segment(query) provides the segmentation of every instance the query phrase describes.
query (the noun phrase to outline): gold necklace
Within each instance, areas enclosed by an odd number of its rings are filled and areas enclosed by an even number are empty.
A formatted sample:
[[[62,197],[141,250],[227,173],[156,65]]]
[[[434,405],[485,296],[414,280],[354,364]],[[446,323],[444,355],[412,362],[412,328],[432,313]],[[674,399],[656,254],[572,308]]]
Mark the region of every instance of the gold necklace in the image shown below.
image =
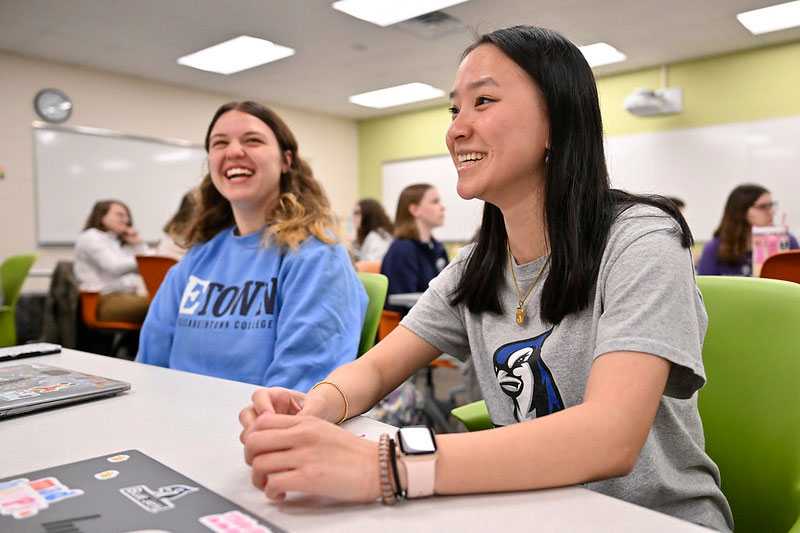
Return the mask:
[[[518,297],[519,305],[516,311],[516,322],[520,325],[524,325],[525,318],[524,303],[539,280],[550,259],[550,254],[548,254],[547,258],[531,287],[524,298],[521,297],[514,271],[511,251],[509,242],[507,240],[507,247],[509,260],[509,264],[515,289]]]

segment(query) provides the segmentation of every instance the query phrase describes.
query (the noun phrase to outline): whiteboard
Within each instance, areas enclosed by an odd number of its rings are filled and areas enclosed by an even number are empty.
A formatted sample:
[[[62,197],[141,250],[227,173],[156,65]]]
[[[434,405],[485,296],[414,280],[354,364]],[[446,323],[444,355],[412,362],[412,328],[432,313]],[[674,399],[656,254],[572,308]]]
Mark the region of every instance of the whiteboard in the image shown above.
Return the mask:
[[[796,234],[800,231],[800,128],[800,115],[780,118],[664,132],[611,137],[605,141],[612,186],[635,192],[647,192],[679,197],[687,203],[685,217],[697,241],[706,241],[711,238],[721,219],[727,197],[733,188],[744,183],[755,183],[768,189],[779,205],[774,222],[779,225],[784,214],[790,230]]]
[[[133,136],[90,128],[57,126],[33,123],[36,195],[37,231],[39,245],[72,245],[81,232],[95,202],[99,200],[116,199],[125,202],[130,208],[134,224],[146,242],[155,242],[161,235],[163,227],[176,211],[184,194],[199,183],[206,171],[206,155],[203,147],[186,142]]]
[[[437,240],[445,242],[469,242],[480,225],[483,202],[477,199],[464,200],[456,193],[457,172],[450,156],[447,155],[383,163],[382,169],[382,204],[391,218],[395,217],[399,197],[403,189],[410,185],[425,183],[435,186],[440,194],[442,203],[445,207],[445,221],[442,227],[434,229],[433,234]]]
[[[696,240],[702,242],[709,240],[720,221],[726,200],[733,188],[744,183],[756,183],[768,189],[779,205],[774,222],[778,225],[785,213],[790,232],[800,234],[800,115],[780,118],[663,132],[608,137],[605,142],[607,160],[612,186],[637,193],[653,193],[682,198],[687,204],[684,214]],[[447,209],[445,226],[433,232],[442,241],[469,241],[480,223],[482,202],[475,200],[465,201],[456,194],[457,173],[449,155],[439,156],[384,163],[382,171],[382,202],[390,216],[394,216],[398,197],[404,186],[424,182],[436,185]]]

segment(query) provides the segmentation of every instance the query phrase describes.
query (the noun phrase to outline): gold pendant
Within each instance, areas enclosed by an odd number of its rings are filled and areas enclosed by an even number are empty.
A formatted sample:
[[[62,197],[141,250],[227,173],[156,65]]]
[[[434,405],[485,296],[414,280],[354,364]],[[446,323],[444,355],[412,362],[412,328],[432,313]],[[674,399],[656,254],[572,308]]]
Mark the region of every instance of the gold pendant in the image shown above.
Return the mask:
[[[524,325],[525,317],[525,312],[521,304],[516,311],[516,322],[520,325]]]

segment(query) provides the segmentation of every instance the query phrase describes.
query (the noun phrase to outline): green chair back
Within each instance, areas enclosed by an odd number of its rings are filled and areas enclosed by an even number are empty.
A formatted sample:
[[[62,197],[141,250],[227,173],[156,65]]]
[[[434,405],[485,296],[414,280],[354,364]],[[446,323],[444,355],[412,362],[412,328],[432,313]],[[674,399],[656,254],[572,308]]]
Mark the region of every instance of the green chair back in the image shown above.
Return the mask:
[[[20,291],[31,267],[38,257],[38,252],[28,254],[21,254],[8,257],[0,266],[0,279],[3,291],[3,301],[0,307],[0,347],[13,346],[17,341],[15,322],[15,311]]]
[[[451,410],[451,415],[464,424],[468,431],[478,431],[487,429],[491,429],[494,427],[492,423],[484,400],[480,400],[466,405],[455,408]]]
[[[358,276],[364,286],[368,296],[369,300],[361,335],[357,357],[359,357],[372,348],[375,343],[379,322],[386,298],[388,289],[388,278],[382,274],[358,272]]]
[[[781,532],[800,531],[800,399],[800,285],[783,281],[756,278],[697,276],[698,283],[710,319],[702,353],[708,382],[699,393],[698,401],[706,439],[706,451],[720,468],[722,489],[731,506],[737,531]]]

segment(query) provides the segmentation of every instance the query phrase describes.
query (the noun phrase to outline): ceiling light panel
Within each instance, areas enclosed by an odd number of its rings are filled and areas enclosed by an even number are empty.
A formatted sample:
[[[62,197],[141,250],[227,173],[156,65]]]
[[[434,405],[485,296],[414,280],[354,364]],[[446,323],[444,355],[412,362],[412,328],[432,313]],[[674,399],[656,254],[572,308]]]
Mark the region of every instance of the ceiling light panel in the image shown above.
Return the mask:
[[[751,33],[756,35],[776,31],[793,27],[800,26],[800,1],[793,1],[737,14],[736,17]]]
[[[383,27],[461,3],[468,0],[340,0],[332,4],[332,8],[358,18]]]
[[[294,49],[279,45],[263,39],[243,35],[191,54],[178,58],[177,62],[182,65],[198,69],[227,75],[249,69],[270,62],[294,55]]]
[[[600,66],[623,61],[627,59],[626,55],[620,52],[612,46],[606,43],[601,42],[579,47],[579,49],[582,53],[591,67]]]
[[[349,97],[350,102],[362,106],[380,109],[441,97],[446,93],[442,90],[423,83],[414,82],[402,85],[354,95]]]

